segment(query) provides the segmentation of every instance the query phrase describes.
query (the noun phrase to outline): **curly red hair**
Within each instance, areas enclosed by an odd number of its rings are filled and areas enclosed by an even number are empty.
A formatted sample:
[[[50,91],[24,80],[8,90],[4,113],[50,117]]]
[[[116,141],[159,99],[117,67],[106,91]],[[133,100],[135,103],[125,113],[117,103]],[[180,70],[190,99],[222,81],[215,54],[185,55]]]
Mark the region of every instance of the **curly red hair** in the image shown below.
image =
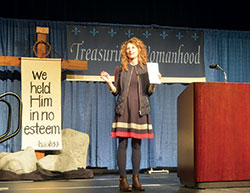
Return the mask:
[[[126,51],[128,43],[131,43],[135,45],[138,49],[138,58],[139,64],[145,71],[144,65],[146,65],[148,61],[147,54],[148,56],[147,52],[146,47],[142,40],[139,39],[135,37],[132,37],[132,38],[128,40],[121,45],[121,62],[122,68],[121,66],[122,71],[126,70],[126,71],[128,70],[129,60],[128,55],[127,57]]]

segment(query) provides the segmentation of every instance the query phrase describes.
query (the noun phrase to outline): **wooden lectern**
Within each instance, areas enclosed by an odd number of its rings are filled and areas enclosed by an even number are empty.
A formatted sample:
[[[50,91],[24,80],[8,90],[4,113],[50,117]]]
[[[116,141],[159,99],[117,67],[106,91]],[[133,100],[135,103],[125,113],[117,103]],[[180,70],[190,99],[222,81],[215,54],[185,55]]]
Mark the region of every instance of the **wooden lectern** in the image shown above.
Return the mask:
[[[182,184],[187,186],[200,188],[250,186],[250,83],[192,83],[182,92],[178,98],[178,176]]]

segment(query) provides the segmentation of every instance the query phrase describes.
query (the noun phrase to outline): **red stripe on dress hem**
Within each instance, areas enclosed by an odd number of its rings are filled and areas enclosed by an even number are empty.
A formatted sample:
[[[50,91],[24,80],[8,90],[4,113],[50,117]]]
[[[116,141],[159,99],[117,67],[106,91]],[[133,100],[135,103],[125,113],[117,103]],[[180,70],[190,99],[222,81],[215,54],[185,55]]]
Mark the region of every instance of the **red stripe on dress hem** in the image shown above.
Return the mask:
[[[149,134],[139,134],[135,133],[121,132],[111,132],[111,137],[128,137],[141,139],[144,138],[154,138],[154,134],[153,133]]]

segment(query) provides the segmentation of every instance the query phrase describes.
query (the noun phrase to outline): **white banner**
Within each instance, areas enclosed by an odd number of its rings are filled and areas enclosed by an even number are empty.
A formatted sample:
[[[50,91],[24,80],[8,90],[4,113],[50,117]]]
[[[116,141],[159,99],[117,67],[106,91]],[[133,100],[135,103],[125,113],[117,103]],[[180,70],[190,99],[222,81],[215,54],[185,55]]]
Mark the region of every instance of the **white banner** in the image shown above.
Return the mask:
[[[22,97],[23,105],[22,128],[22,150],[29,146],[37,150],[57,150],[62,148],[61,137],[61,59],[32,58],[21,58],[21,71]]]

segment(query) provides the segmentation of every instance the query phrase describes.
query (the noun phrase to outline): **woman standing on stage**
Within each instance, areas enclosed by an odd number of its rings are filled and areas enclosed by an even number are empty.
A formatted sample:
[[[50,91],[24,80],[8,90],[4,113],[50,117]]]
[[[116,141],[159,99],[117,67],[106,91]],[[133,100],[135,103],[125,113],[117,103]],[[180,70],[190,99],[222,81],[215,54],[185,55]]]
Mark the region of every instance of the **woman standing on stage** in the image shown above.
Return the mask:
[[[108,83],[110,90],[115,96],[118,95],[115,108],[115,115],[111,132],[111,136],[119,139],[119,145],[117,155],[117,159],[120,177],[120,184],[119,186],[120,190],[129,192],[133,189],[141,191],[144,191],[144,187],[139,183],[139,174],[141,158],[141,139],[146,138],[154,138],[150,115],[150,106],[148,98],[155,90],[156,84],[150,84],[146,65],[148,60],[146,47],[140,39],[133,37],[121,45],[121,65],[116,67],[115,72],[115,80],[113,84],[108,73],[103,71],[101,74],[101,78]],[[133,169],[132,184],[132,189],[128,184],[126,174],[126,152],[128,144],[128,138],[132,138],[132,165]]]

